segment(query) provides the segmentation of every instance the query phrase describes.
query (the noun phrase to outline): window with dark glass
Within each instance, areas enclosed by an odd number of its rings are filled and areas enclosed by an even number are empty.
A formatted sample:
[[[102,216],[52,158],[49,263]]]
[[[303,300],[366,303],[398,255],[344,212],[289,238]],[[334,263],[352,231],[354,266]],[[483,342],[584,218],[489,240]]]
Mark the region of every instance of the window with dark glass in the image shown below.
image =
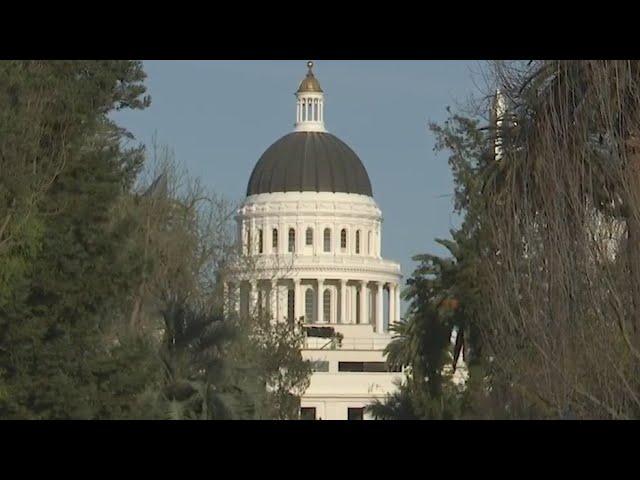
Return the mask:
[[[310,361],[311,365],[310,365],[313,372],[329,372],[329,362],[327,361]]]
[[[331,292],[328,288],[324,291],[323,298],[323,312],[324,322],[330,323],[331,317]]]
[[[348,408],[348,420],[364,420],[364,408]]]
[[[385,362],[339,362],[338,367],[338,372],[363,372],[376,373],[394,371],[400,371],[396,369],[390,369]]]
[[[258,234],[259,252],[261,255],[263,252],[263,230],[261,229],[259,229]]]
[[[272,234],[272,248],[275,250],[277,250],[278,246],[278,231],[277,229],[273,229]]]
[[[360,232],[359,229],[356,233],[356,238],[355,253],[358,254],[360,253]]]
[[[311,228],[307,228],[306,233],[305,239],[306,241],[305,242],[307,246],[312,246],[313,244],[313,229]]]
[[[302,407],[300,410],[300,419],[303,420],[316,420],[316,408],[314,407]]]
[[[291,252],[295,252],[295,232],[294,228],[289,230],[288,241],[288,251]]]
[[[289,323],[290,323],[294,322],[295,318],[294,319],[295,313],[295,294],[294,290],[290,289],[289,288],[287,295],[287,314]]]
[[[312,289],[308,289],[305,294],[305,323],[314,323],[314,293]]]
[[[327,228],[327,229],[324,230],[324,252],[330,252],[331,250],[331,230]]]
[[[342,229],[341,234],[341,249],[346,249],[347,247],[347,234],[346,229]]]

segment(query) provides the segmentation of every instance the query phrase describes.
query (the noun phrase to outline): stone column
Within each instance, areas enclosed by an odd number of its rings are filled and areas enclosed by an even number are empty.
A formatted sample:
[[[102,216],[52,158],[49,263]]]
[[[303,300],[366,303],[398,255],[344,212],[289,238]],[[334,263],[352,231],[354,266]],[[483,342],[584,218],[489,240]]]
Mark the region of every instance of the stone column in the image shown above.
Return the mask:
[[[225,318],[229,316],[230,314],[231,307],[230,302],[229,286],[228,282],[223,282],[223,295],[222,299],[223,305],[223,314]]]
[[[250,226],[249,247],[248,246],[249,255],[252,255],[258,253],[257,236],[258,238],[255,218],[251,218]]]
[[[302,311],[302,307],[304,303],[302,298],[301,279],[294,279],[294,308],[295,324],[299,321],[301,316],[303,315]]]
[[[339,316],[340,314],[339,323],[346,323],[346,297],[347,293],[346,284],[346,280],[340,280],[340,311]]]
[[[241,283],[239,280],[234,286],[234,295],[233,301],[234,303],[234,310],[237,315],[241,315]]]
[[[288,251],[288,230],[283,222],[280,222],[278,226],[278,241],[277,252],[281,255]]]
[[[317,282],[316,306],[316,323],[324,323],[325,321],[323,317],[323,293],[324,279],[318,279]]]
[[[383,306],[383,282],[377,282],[376,301],[375,313],[376,333],[383,333],[384,329]]]
[[[395,321],[398,322],[401,320],[401,313],[400,306],[401,306],[400,299],[400,290],[401,288],[399,284],[395,284]]]
[[[396,310],[396,288],[393,283],[389,283],[389,328],[395,322]]]
[[[359,288],[360,294],[360,316],[359,320],[360,324],[369,324],[368,311],[367,307],[368,305],[367,290],[368,290],[366,281],[360,281],[360,290]]]
[[[257,290],[257,281],[252,279],[249,283],[249,304],[247,310],[249,316],[256,315],[258,310],[257,307],[257,299],[258,295]]]
[[[277,281],[271,280],[270,284],[268,302],[268,313],[273,322],[278,322],[277,313],[277,290],[276,292],[277,285]]]
[[[267,220],[262,224],[263,250],[264,255],[270,255],[272,252],[272,230],[270,225]]]

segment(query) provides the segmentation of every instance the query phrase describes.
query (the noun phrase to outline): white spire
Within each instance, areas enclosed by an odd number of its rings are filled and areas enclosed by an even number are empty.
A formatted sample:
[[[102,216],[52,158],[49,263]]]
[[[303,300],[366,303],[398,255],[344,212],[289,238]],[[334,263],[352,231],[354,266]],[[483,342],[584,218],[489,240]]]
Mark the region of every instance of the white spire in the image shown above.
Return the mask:
[[[307,62],[308,73],[301,83],[296,93],[297,100],[296,105],[296,120],[294,132],[326,132],[324,124],[324,95],[319,83],[313,74],[312,69],[314,65],[312,61]]]
[[[495,157],[497,161],[501,160],[503,156],[503,146],[502,131],[503,125],[507,111],[506,98],[500,89],[497,89],[494,100],[493,111],[495,122],[494,128],[496,129],[496,136],[494,149]]]

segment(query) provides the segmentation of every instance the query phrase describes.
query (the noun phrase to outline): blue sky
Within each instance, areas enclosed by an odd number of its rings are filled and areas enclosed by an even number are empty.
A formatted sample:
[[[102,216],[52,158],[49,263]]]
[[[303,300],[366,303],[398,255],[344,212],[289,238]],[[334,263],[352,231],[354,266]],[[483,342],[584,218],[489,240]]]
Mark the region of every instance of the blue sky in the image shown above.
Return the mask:
[[[458,223],[452,211],[452,180],[445,153],[433,153],[435,139],[426,126],[430,121],[441,122],[446,118],[446,106],[455,107],[477,91],[476,82],[483,63],[475,61],[316,61],[315,73],[325,92],[325,121],[327,129],[347,143],[361,158],[370,176],[375,199],[383,212],[383,256],[400,262],[406,280],[413,270],[412,256],[419,253],[444,254],[444,249],[435,243],[434,238],[449,237],[449,230]],[[133,133],[137,141],[150,145],[155,132],[159,143],[168,145],[193,176],[199,176],[203,184],[235,201],[242,201],[251,171],[262,153],[276,140],[292,130],[295,117],[295,91],[306,72],[306,60],[286,61],[168,61],[144,61],[148,91],[152,98],[152,105],[146,111],[119,112],[112,117]]]

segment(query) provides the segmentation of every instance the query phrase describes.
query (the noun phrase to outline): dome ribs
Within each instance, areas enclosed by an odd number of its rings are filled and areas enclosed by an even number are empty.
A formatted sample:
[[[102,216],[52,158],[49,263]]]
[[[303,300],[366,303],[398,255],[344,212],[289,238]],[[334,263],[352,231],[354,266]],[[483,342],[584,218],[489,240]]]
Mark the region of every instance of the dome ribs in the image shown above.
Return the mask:
[[[344,175],[336,175],[337,166],[336,163],[344,163],[342,162],[336,162],[334,157],[331,155],[329,147],[329,142],[332,138],[327,136],[327,141],[322,143],[323,155],[324,153],[323,161],[329,165],[329,170],[331,190],[333,192],[346,190],[344,183],[345,178]]]
[[[247,195],[265,193],[303,191],[351,193],[372,196],[371,184],[366,169],[354,151],[346,144],[332,134],[320,132],[293,132],[281,138],[268,148],[257,163],[251,175],[247,189]]]
[[[277,153],[271,158],[266,161],[270,164],[265,166],[268,167],[262,170],[263,174],[262,176],[267,182],[263,189],[270,193],[274,191],[277,191],[277,187],[274,183],[275,172],[279,171],[278,170],[277,165],[270,165],[275,164],[280,157]],[[279,145],[274,145],[273,148],[277,150]],[[262,191],[262,188],[258,189]],[[262,187],[262,184],[259,185]]]
[[[340,166],[339,168],[342,172],[342,176],[344,184],[344,190],[350,192],[359,191],[356,186],[353,182],[352,176],[349,167],[348,162],[341,161],[343,162],[339,162]],[[345,147],[346,145],[342,142],[338,140],[335,143],[338,149],[342,152],[342,156],[348,155],[348,152]]]

